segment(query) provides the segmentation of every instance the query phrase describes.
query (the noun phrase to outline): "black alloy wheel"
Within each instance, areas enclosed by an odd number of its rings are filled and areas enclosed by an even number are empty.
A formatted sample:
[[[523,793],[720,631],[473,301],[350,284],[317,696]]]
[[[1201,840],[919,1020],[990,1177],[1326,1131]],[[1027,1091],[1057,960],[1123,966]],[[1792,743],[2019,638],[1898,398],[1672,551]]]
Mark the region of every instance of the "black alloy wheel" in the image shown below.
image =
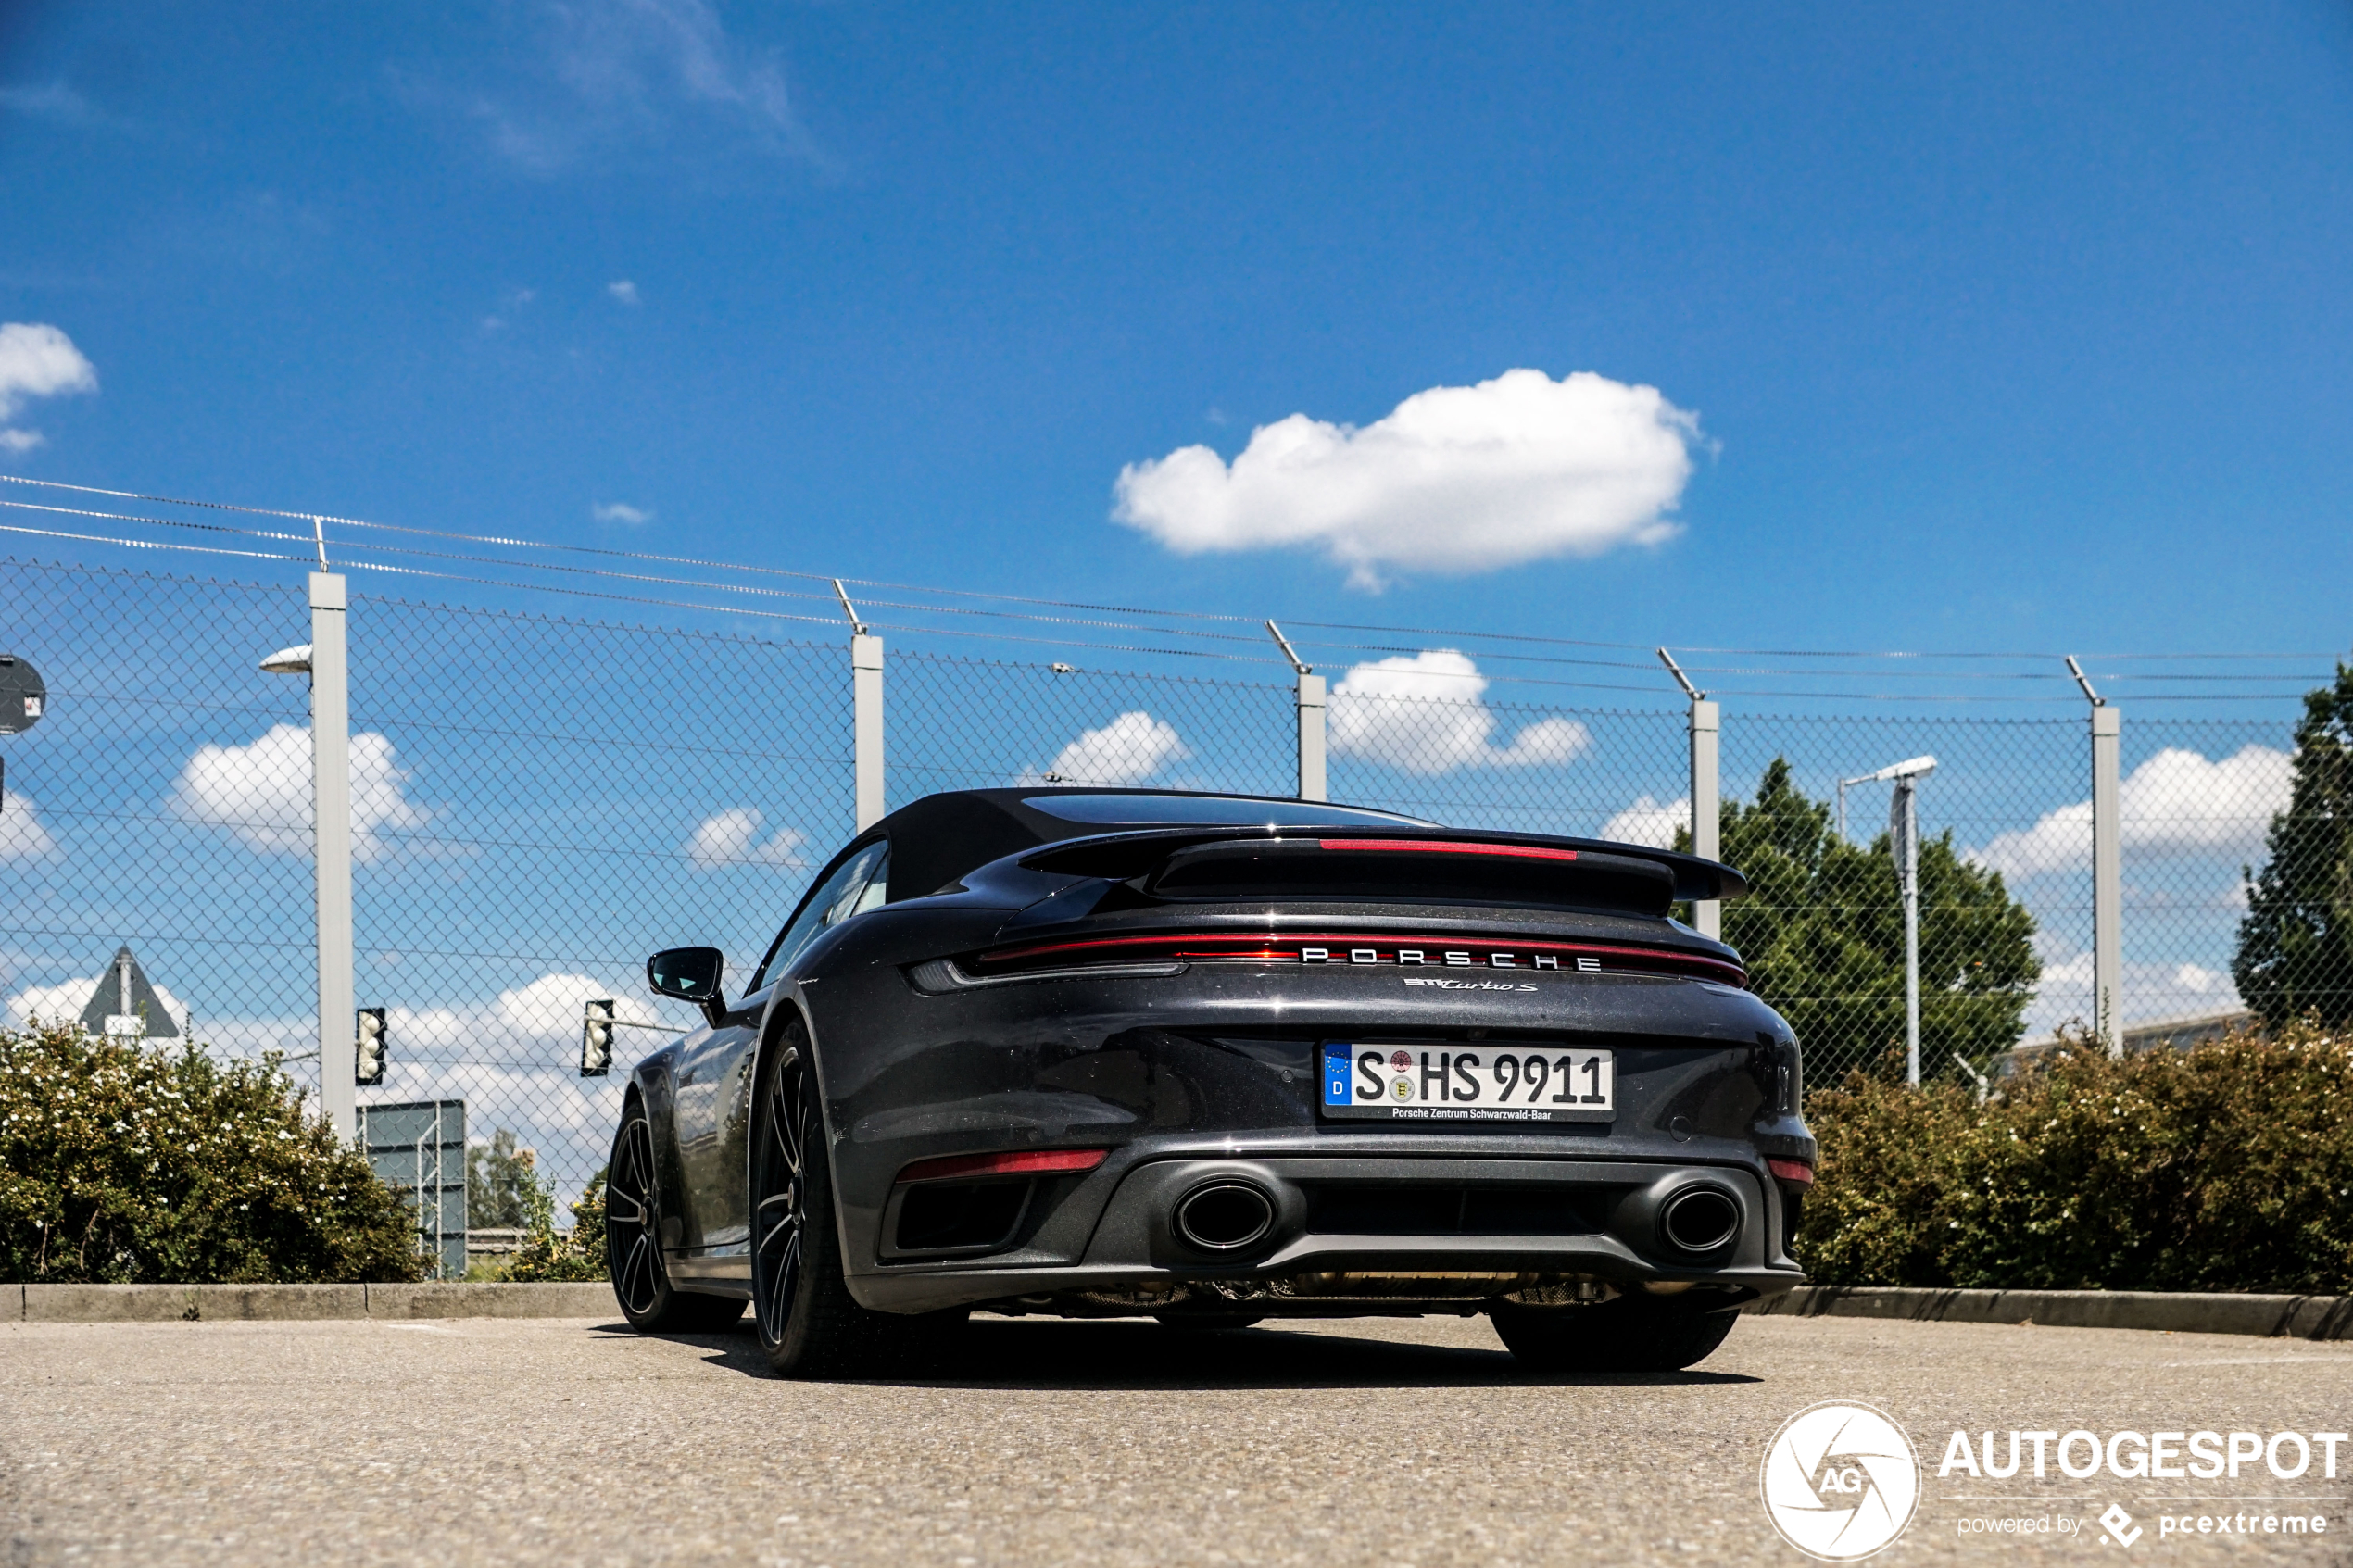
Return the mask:
[[[670,1284],[660,1246],[659,1191],[651,1128],[641,1101],[633,1093],[627,1101],[610,1159],[605,1192],[608,1270],[619,1306],[634,1328],[651,1333],[707,1331],[723,1328],[741,1316],[741,1300],[680,1291]]]
[[[754,1323],[762,1349],[773,1371],[787,1377],[830,1379],[922,1368],[944,1356],[968,1314],[962,1311],[911,1316],[872,1312],[853,1299],[844,1277],[823,1111],[804,1027],[796,1020],[769,1048],[760,1069],[750,1158],[751,1239]]]
[[[785,1343],[799,1296],[808,1248],[810,1119],[810,1075],[798,1040],[780,1045],[767,1072],[765,1091],[760,1096],[751,1185],[755,1205],[751,1218],[751,1246],[756,1323],[763,1347],[774,1348]]]

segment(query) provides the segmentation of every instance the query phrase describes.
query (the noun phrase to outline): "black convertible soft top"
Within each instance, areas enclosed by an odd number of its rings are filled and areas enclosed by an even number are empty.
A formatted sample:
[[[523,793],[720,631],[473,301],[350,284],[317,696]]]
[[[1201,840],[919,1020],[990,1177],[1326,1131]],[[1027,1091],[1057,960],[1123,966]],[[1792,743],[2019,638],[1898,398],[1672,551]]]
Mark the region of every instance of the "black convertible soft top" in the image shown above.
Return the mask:
[[[1280,797],[1165,790],[1041,784],[938,793],[920,798],[885,818],[876,827],[891,840],[890,888],[894,901],[942,892],[982,865],[1023,851],[1063,841],[1151,829],[1204,831],[1286,827],[1393,831],[1603,848],[1602,841],[1512,833],[1487,833],[1438,827],[1422,820],[1378,809]],[[1747,889],[1738,872],[1695,857],[1650,847],[1609,844],[1609,851],[1661,863],[1675,874],[1677,897],[1737,897]]]

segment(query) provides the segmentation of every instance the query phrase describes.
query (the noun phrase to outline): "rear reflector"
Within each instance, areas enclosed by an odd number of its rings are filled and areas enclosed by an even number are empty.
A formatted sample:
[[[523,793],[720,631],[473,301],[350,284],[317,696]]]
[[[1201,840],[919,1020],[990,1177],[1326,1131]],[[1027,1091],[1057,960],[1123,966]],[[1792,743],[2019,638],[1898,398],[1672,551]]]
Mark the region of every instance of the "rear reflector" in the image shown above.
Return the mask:
[[[1521,845],[1402,839],[1344,838],[1317,840],[1319,847],[1327,851],[1412,853],[1470,856],[1493,856],[1574,862],[1579,858],[1576,851]]]
[[[1771,1174],[1779,1180],[1800,1185],[1810,1186],[1816,1181],[1813,1168],[1800,1161],[1776,1158],[1768,1158],[1767,1164]]]
[[[899,1183],[978,1177],[1084,1173],[1097,1168],[1107,1157],[1107,1148],[1011,1151],[992,1154],[945,1157],[916,1161],[904,1168],[896,1178]]]

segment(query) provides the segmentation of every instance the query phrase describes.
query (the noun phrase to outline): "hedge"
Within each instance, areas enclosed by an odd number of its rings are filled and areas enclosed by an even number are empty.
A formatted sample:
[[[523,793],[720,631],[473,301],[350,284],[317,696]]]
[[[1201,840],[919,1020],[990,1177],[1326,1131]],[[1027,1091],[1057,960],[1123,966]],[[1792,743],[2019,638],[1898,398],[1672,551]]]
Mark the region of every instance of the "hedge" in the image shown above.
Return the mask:
[[[0,1280],[32,1283],[398,1282],[422,1278],[425,1263],[406,1195],[376,1179],[362,1154],[330,1135],[274,1059],[218,1060],[194,1044],[173,1050],[83,1035],[77,1027],[36,1024],[25,1031],[0,1029]]]
[[[1822,1145],[1818,1184],[1805,1205],[1798,1254],[1811,1280],[1820,1284],[1995,1288],[2066,1288],[2353,1294],[2353,1039],[2306,1023],[2263,1036],[2244,1032],[2185,1050],[2158,1048],[2115,1059],[2077,1038],[1998,1084],[1982,1105],[1972,1089],[1947,1084],[1913,1088],[1858,1073],[1808,1097],[1806,1115]]]

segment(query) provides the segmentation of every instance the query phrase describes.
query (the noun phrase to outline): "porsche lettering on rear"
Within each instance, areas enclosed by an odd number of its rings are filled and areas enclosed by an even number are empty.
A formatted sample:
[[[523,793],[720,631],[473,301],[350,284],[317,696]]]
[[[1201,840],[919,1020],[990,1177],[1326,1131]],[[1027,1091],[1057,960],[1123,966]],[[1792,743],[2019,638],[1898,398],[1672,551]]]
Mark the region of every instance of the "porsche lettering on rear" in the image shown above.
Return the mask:
[[[1299,960],[1305,963],[1389,964],[1408,967],[1432,966],[1459,968],[1527,969],[1541,971],[1592,973],[1604,972],[1604,961],[1596,956],[1479,947],[1451,948],[1360,947],[1339,949],[1307,946],[1298,950]]]

